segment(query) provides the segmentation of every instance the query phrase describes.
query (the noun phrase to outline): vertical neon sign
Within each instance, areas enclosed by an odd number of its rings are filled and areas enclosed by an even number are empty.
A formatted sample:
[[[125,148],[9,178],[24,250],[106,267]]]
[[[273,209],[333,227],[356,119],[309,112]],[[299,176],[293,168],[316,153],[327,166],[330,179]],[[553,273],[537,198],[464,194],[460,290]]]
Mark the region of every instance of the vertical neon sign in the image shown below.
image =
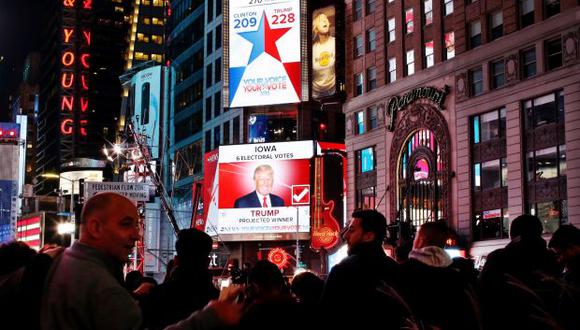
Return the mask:
[[[60,127],[61,133],[68,142],[82,142],[86,141],[88,121],[87,117],[89,106],[89,89],[90,83],[89,79],[90,59],[91,29],[79,19],[92,10],[92,0],[63,0],[63,18],[61,64],[61,97],[60,108],[61,116]]]

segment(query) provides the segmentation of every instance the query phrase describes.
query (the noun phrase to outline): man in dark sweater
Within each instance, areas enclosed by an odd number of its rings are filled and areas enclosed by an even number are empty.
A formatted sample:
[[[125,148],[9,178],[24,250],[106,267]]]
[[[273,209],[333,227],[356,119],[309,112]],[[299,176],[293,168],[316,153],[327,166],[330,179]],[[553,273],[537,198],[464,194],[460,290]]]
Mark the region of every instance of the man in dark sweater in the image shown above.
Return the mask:
[[[486,327],[493,329],[509,329],[518,328],[535,329],[552,327],[556,321],[550,310],[550,296],[553,289],[545,287],[549,279],[558,277],[561,270],[552,251],[548,250],[546,242],[542,237],[543,228],[540,220],[535,216],[524,214],[513,220],[510,227],[510,243],[504,248],[496,250],[490,253],[480,275],[480,294]]]
[[[212,247],[212,239],[204,232],[192,228],[181,230],[178,234],[178,238],[175,245],[177,253],[175,260],[175,267],[168,281],[154,288],[149,296],[143,300],[142,308],[146,326],[150,329],[162,329],[187,317],[193,312],[206,306],[210,300],[215,299],[219,296],[219,291],[213,286],[212,277],[208,269],[209,263],[208,257]]]
[[[348,257],[335,266],[331,271],[326,281],[322,296],[321,302],[323,309],[331,313],[328,317],[342,327],[355,326],[362,329],[371,329],[378,328],[382,329],[397,328],[403,326],[402,322],[406,318],[404,306],[395,290],[398,280],[398,272],[396,262],[386,255],[382,247],[382,243],[386,234],[386,220],[384,216],[375,210],[358,210],[352,213],[353,218],[344,236],[348,246]],[[357,315],[365,315],[364,318]]]

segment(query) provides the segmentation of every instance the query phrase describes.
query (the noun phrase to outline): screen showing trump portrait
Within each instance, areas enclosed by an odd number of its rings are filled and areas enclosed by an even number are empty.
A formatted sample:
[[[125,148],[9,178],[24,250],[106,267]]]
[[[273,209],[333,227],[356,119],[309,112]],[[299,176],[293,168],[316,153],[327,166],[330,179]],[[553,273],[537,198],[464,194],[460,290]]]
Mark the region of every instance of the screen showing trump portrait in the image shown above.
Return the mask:
[[[229,4],[229,107],[257,106],[264,105],[294,103],[300,102],[301,86],[300,0],[267,0],[262,1],[248,0],[231,0]]]
[[[218,168],[219,186],[217,233],[223,240],[270,240],[295,239],[297,234],[301,239],[307,239],[310,229],[310,160],[313,155],[313,141],[297,141],[293,142],[223,146],[219,148],[219,164]]]

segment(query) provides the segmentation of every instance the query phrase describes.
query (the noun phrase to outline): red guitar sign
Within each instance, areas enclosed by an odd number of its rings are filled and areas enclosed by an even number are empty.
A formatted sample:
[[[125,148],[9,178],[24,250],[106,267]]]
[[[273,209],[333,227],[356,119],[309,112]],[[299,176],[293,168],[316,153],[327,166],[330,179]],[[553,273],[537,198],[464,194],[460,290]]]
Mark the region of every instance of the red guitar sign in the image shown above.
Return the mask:
[[[334,201],[325,202],[323,196],[323,158],[317,156],[314,160],[315,163],[314,188],[312,208],[311,245],[311,249],[318,250],[322,248],[329,249],[335,246],[339,241],[340,226],[333,215],[334,205]]]

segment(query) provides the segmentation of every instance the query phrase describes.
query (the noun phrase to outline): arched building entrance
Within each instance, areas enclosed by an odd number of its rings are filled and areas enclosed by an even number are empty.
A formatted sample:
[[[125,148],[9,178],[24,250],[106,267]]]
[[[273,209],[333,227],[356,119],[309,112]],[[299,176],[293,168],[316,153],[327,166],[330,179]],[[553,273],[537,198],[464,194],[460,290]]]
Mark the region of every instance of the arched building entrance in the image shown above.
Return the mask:
[[[391,219],[397,219],[403,222],[409,222],[417,227],[426,222],[441,219],[450,220],[451,213],[450,188],[450,141],[446,121],[438,109],[427,101],[422,100],[411,105],[404,111],[399,112],[400,116],[394,130],[395,135],[391,144],[389,163]]]

